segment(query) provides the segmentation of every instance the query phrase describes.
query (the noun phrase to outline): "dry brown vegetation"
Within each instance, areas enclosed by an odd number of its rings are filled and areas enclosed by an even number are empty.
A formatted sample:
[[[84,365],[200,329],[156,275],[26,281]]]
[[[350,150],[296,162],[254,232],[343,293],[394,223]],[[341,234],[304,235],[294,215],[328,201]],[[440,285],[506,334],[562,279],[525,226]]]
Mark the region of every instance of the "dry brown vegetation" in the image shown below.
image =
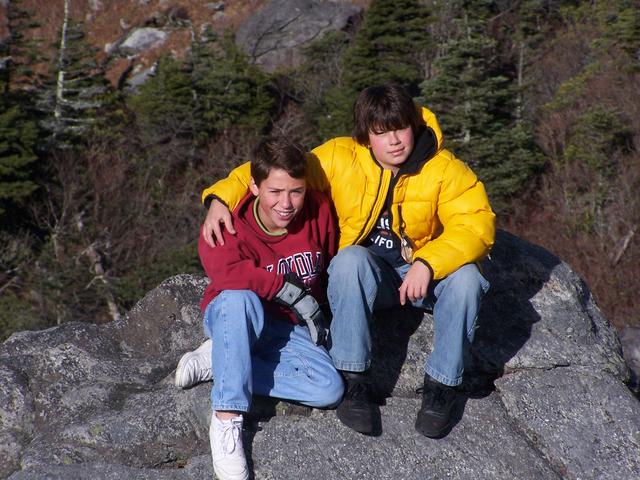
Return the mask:
[[[543,148],[548,160],[547,171],[539,180],[532,195],[523,204],[518,200],[513,217],[500,219],[503,226],[524,238],[547,248],[572,266],[585,278],[603,311],[616,326],[640,325],[640,303],[636,294],[640,289],[640,181],[640,101],[640,73],[631,71],[632,65],[618,61],[625,56],[614,46],[593,49],[599,33],[586,25],[569,25],[557,42],[548,42],[548,48],[540,54],[534,90],[538,93],[533,103],[538,105],[536,122],[538,144]],[[613,112],[625,134],[618,147],[597,159],[598,164],[589,163],[590,148],[585,146],[582,156],[573,158],[567,154],[574,145],[581,117],[594,109],[599,112]],[[592,143],[592,150],[597,156],[598,129],[594,129],[583,141]]]
[[[557,29],[555,38],[545,39],[525,77],[533,93],[528,99],[528,119],[536,128],[536,141],[548,160],[543,174],[532,180],[529,189],[511,202],[504,215],[499,216],[499,226],[550,250],[578,271],[585,279],[607,317],[620,329],[628,325],[640,326],[640,304],[636,293],[640,288],[640,147],[640,73],[618,59],[625,58],[615,42],[602,44],[602,32],[596,23],[567,21]],[[39,229],[52,235],[41,259],[27,258],[22,264],[38,265],[30,274],[0,275],[0,287],[44,311],[57,310],[44,305],[48,284],[58,282],[48,301],[54,302],[68,290],[84,295],[65,312],[57,311],[57,321],[89,316],[101,322],[110,319],[104,307],[112,290],[124,289],[129,303],[155,281],[185,260],[181,256],[172,263],[172,255],[182,255],[182,248],[191,248],[204,212],[200,204],[200,190],[248,157],[257,132],[236,126],[224,128],[196,147],[189,137],[145,143],[145,135],[131,126],[116,140],[95,140],[80,152],[60,151],[50,159],[52,172],[59,180],[50,193],[59,203],[43,201],[32,208]],[[133,59],[111,59],[107,75],[114,86],[124,71],[138,65],[147,66],[168,51],[182,59],[190,43],[190,31],[208,22],[218,31],[235,26],[268,0],[226,0],[224,15],[217,15],[201,1],[73,0],[74,18],[85,20],[89,41],[104,53],[104,47],[135,27],[175,22],[176,27],[164,46]],[[311,148],[319,135],[309,121],[304,102],[289,99],[296,79],[280,77],[274,80],[280,105],[272,111],[271,130],[288,135]],[[61,19],[62,0],[21,0],[21,7],[34,12],[41,27],[34,33],[54,44]],[[326,89],[320,81],[306,99],[324,96]],[[100,289],[92,289],[98,277],[96,261],[105,269]],[[34,239],[26,236],[2,248],[8,250],[21,241],[25,245]],[[73,285],[65,285],[70,270],[77,270]],[[0,9],[0,36],[5,23]],[[349,2],[367,7],[368,0]],[[140,266],[135,273],[126,269],[131,265]],[[83,303],[83,312],[73,309]],[[120,286],[109,282],[118,278]],[[95,13],[90,7],[100,5]]]

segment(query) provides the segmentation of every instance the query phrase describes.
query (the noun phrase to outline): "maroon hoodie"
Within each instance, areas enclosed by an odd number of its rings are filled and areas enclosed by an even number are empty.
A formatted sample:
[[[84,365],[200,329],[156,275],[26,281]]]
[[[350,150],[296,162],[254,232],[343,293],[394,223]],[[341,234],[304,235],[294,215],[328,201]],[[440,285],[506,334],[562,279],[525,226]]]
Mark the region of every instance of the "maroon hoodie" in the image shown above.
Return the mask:
[[[248,194],[232,212],[236,236],[223,231],[225,244],[211,248],[200,233],[198,249],[201,262],[210,281],[201,301],[202,311],[222,290],[251,290],[259,296],[268,311],[288,317],[294,324],[299,322],[290,310],[271,301],[283,285],[285,273],[293,272],[309,287],[314,298],[320,303],[326,303],[326,270],[330,260],[336,253],[338,244],[335,222],[329,201],[323,193],[307,190],[303,207],[289,225],[285,234],[277,236],[267,235],[257,223],[253,213],[254,195]]]

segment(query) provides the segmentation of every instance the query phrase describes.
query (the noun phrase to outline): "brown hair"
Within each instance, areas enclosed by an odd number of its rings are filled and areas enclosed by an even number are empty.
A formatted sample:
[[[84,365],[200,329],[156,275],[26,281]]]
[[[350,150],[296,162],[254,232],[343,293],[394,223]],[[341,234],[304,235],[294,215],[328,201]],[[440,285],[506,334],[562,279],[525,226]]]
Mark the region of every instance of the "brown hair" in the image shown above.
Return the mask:
[[[266,179],[273,168],[281,169],[285,171],[292,177],[298,179],[305,178],[307,165],[303,150],[296,144],[284,137],[276,137],[264,137],[256,146],[253,151],[253,157],[251,163],[251,175],[254,180],[255,184],[259,186],[262,181]]]
[[[422,121],[412,98],[406,89],[396,84],[386,84],[367,88],[361,92],[357,98],[354,109],[354,137],[360,145],[369,145],[369,132],[380,133],[392,130],[400,130],[410,126],[415,135]]]

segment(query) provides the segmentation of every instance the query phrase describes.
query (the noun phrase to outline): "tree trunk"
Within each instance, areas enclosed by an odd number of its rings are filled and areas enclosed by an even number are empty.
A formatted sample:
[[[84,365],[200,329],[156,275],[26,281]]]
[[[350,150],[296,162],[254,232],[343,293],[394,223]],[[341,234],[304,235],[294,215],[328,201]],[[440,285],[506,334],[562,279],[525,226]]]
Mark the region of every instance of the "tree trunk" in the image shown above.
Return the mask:
[[[68,23],[69,19],[70,3],[71,0],[64,0],[64,16],[60,42],[58,64],[58,71],[56,87],[56,98],[54,110],[54,117],[57,123],[62,115],[62,106],[64,102],[64,78],[65,74],[64,69],[64,63],[66,48]]]

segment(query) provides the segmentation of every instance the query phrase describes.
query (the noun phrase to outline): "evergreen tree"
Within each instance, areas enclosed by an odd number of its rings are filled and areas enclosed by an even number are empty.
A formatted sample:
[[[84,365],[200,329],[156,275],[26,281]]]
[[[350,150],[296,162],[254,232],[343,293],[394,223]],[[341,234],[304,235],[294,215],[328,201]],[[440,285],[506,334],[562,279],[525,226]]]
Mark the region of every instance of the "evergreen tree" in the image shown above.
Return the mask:
[[[260,132],[269,124],[271,110],[274,105],[274,98],[269,78],[256,67],[250,64],[247,57],[235,45],[230,35],[219,38],[206,32],[203,37],[193,42],[190,56],[186,63],[167,57],[161,59],[152,78],[140,87],[139,93],[130,98],[129,105],[136,114],[142,132],[150,134],[150,144],[165,143],[179,139],[198,145],[213,136],[232,126]]]
[[[423,77],[424,58],[431,45],[428,29],[429,23],[429,13],[426,7],[413,0],[372,0],[361,28],[356,35],[352,46],[345,53],[343,60],[342,82],[355,93],[373,85],[394,82],[409,86],[416,87]]]
[[[196,112],[195,94],[193,89],[190,71],[179,61],[165,55],[156,64],[154,73],[139,89],[138,93],[130,97],[128,105],[136,115],[137,122],[146,145],[163,144],[179,139],[186,139],[190,141],[204,127],[197,117]]]
[[[273,88],[270,79],[257,67],[249,62],[248,58],[235,44],[232,34],[228,33],[220,38],[208,33],[193,47],[190,62],[192,66],[192,80],[197,100],[197,111],[204,123],[205,131],[211,134],[219,133],[232,126],[249,129],[257,133],[266,128],[270,120],[270,114],[275,104]]]
[[[342,56],[350,41],[350,37],[348,33],[341,31],[329,31],[305,48],[303,53],[305,59],[293,77],[293,88],[292,97],[302,104],[306,121],[311,125],[314,132],[314,137],[309,143],[318,144],[325,140],[321,133],[323,129],[319,128],[320,123],[331,124],[331,109],[327,102],[327,95],[335,88],[340,77]],[[353,102],[353,99],[347,100]]]
[[[85,37],[83,24],[70,18],[70,0],[65,0],[65,13],[59,35],[60,39],[57,50],[57,61],[54,76],[40,94],[39,107],[44,112],[43,127],[52,134],[53,144],[58,147],[67,147],[84,140],[95,126],[98,119],[104,115],[103,107],[108,103],[107,98],[109,87],[102,68],[97,63],[97,49],[88,43]]]
[[[8,88],[13,91],[33,90],[39,86],[44,77],[43,72],[47,66],[47,59],[43,58],[40,40],[36,37],[34,32],[40,25],[32,19],[32,13],[22,7],[22,0],[13,0],[6,3],[7,23],[9,30],[9,38],[4,41],[4,45],[6,57],[10,63],[10,77],[8,81]]]
[[[441,56],[433,62],[433,76],[421,83],[422,97],[420,101],[435,111],[443,128],[448,147],[458,156],[471,165],[482,180],[486,182],[494,206],[498,210],[504,208],[506,200],[522,190],[533,173],[541,166],[542,158],[537,152],[530,129],[522,120],[519,108],[520,91],[515,79],[508,77],[509,68],[502,64],[498,56],[497,42],[486,31],[490,2],[479,1],[460,3],[455,21],[458,29],[443,46]]]
[[[4,223],[7,212],[20,206],[30,197],[37,187],[35,176],[38,157],[35,152],[38,133],[35,121],[31,120],[20,102],[24,97],[18,92],[13,92],[9,90],[12,62],[6,62],[0,72],[0,217],[3,229],[10,227]],[[0,58],[9,53],[6,44],[0,50]]]
[[[0,216],[3,220],[4,227],[4,216],[8,208],[21,206],[33,193],[38,188],[34,177],[36,163],[38,158],[34,151],[37,139],[37,130],[35,122],[29,120],[18,105],[9,106],[3,98],[0,102]]]
[[[637,59],[640,51],[640,10],[636,2],[625,1],[621,10],[618,15],[616,24],[612,30],[616,34],[616,38],[620,40],[621,47],[631,56],[635,55]],[[636,66],[637,69],[637,61]]]
[[[353,43],[344,53],[339,78],[335,86],[327,94],[325,110],[327,114],[318,118],[319,129],[324,137],[349,134],[352,128],[352,109],[357,94],[366,87],[391,82],[400,83],[415,92],[424,75],[425,60],[432,45],[428,32],[429,20],[429,10],[416,0],[372,0],[362,25],[355,36]]]

